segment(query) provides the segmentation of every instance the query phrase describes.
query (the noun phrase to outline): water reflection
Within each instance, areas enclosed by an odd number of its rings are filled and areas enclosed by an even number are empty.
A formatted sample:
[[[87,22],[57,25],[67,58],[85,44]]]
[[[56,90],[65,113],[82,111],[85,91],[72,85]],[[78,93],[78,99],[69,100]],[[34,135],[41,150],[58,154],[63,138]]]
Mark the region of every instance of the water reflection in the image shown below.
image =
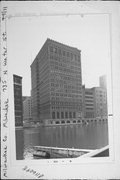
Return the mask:
[[[75,147],[73,148],[88,149],[95,149],[103,147],[107,145],[108,145],[108,127],[107,122],[103,122],[101,123],[90,123],[87,125],[77,125],[63,126],[49,127],[45,127],[33,128],[21,130],[16,130],[16,141],[17,159],[32,159],[32,151],[31,147],[34,146],[40,146],[61,147],[66,147],[70,148]]]

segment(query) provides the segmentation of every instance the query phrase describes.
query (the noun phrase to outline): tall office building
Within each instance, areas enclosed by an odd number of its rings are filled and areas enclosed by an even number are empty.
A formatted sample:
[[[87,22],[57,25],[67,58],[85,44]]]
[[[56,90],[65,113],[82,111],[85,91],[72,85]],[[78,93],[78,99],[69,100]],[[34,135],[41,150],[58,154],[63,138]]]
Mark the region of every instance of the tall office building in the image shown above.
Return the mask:
[[[17,75],[13,75],[13,79],[14,93],[14,104],[15,118],[15,126],[23,126],[23,110],[22,95],[22,77],[21,77]]]
[[[32,102],[32,115],[33,121],[38,122],[49,124],[69,123],[74,121],[75,124],[75,118],[82,118],[82,87],[81,64],[81,51],[76,48],[54,41],[50,39],[47,39],[43,46],[36,57],[34,61],[31,65],[31,70],[32,88],[31,92]]]
[[[23,119],[25,123],[30,123],[32,121],[31,110],[31,97],[27,96],[29,97],[25,97],[27,98],[23,101]]]

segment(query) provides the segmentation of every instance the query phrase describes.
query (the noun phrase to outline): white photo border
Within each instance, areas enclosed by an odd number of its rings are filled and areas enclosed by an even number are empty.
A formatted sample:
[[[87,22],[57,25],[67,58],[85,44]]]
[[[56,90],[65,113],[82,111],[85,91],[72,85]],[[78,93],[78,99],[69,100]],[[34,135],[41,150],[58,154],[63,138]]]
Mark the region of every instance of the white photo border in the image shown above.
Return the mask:
[[[4,147],[6,146],[8,147],[7,154],[7,165],[6,169],[4,164],[5,160],[5,156],[2,156],[2,158],[3,168],[1,173],[8,172],[8,176],[11,177],[18,177],[17,175],[21,172],[22,172],[21,177],[28,178],[32,178],[31,174],[26,173],[24,170],[25,167],[35,168],[36,172],[39,171],[39,169],[38,164],[42,170],[41,172],[40,170],[41,175],[42,178],[46,178],[49,174],[50,176],[51,177],[64,177],[64,174],[59,174],[60,176],[56,175],[54,176],[54,169],[56,168],[51,169],[50,165],[56,167],[60,166],[61,170],[65,167],[68,171],[68,166],[70,166],[70,170],[75,164],[77,168],[83,165],[84,166],[88,165],[89,168],[91,164],[94,166],[100,166],[108,164],[109,165],[115,163],[115,159],[114,142],[115,135],[114,134],[115,129],[114,122],[113,105],[111,100],[113,100],[113,80],[112,75],[110,75],[110,79],[109,89],[111,89],[110,94],[111,98],[110,101],[111,105],[109,114],[113,114],[113,117],[109,117],[108,121],[109,129],[109,153],[110,153],[109,157],[99,158],[95,158],[77,159],[66,159],[34,160],[16,160],[16,155],[15,136],[14,115],[13,89],[13,76],[12,72],[9,72],[9,68],[3,64],[4,60],[2,56],[1,67],[2,68],[1,75],[1,91],[3,87],[3,81],[7,81],[6,82],[8,88],[6,92],[2,91],[1,92],[1,98],[2,96],[1,103],[2,101],[1,108],[1,113],[2,121],[1,119],[2,141],[2,155],[6,152],[5,151]],[[110,34],[110,46],[111,60],[110,58],[111,64],[111,73],[112,73],[113,60],[112,59],[112,34],[111,30],[112,26],[112,13],[96,13],[92,11],[92,12],[86,13],[82,10],[81,12],[81,9],[86,4],[82,4],[80,8],[80,13],[70,13],[69,11],[64,13],[64,12],[56,14],[55,12],[53,13],[50,8],[50,13],[43,13],[43,12],[39,14],[22,14],[18,12],[18,14],[8,14],[6,19],[2,24],[2,33],[5,32],[7,33],[6,25],[9,20],[14,17],[14,18],[34,16],[47,16],[51,15],[56,16],[61,15],[65,16],[72,15],[81,15],[79,16],[98,14],[104,14],[109,16]],[[4,109],[5,101],[6,103],[8,98],[8,120],[7,125],[8,123],[8,128],[4,128],[3,125],[4,118],[6,113]],[[77,178],[81,174],[81,178],[86,177],[82,172],[79,174],[79,171],[75,171],[73,177]],[[6,46],[7,49],[7,42],[6,40],[6,45],[2,39],[2,48]],[[16,172],[16,174],[11,174],[12,171],[18,168],[19,172]],[[70,177],[71,173],[65,173],[65,177],[71,178]],[[8,70],[8,76],[5,75],[3,71]],[[49,169],[50,169],[50,174],[49,172],[48,174],[46,170],[48,165]],[[6,6],[4,4],[2,8],[6,7],[8,10],[10,5]],[[46,4],[48,9],[49,6]],[[53,2],[51,3],[55,3],[57,2]],[[8,55],[8,59],[9,61],[9,57]],[[8,79],[9,77],[9,81],[8,83]],[[4,178],[3,174],[2,173],[3,178]],[[89,172],[88,175],[90,175]],[[38,178],[37,175],[36,178]],[[45,172],[47,173],[46,175]]]

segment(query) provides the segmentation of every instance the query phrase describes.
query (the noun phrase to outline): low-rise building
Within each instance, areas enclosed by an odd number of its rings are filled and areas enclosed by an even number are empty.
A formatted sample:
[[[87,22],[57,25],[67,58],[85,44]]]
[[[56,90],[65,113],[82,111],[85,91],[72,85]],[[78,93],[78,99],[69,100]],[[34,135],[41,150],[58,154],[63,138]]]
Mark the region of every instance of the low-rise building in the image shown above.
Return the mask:
[[[94,93],[95,99],[94,97],[95,101],[95,117],[99,119],[101,119],[99,118],[103,119],[107,118],[107,113],[108,115],[107,110],[107,94],[106,89],[105,89],[101,87],[94,87]]]
[[[83,99],[82,108],[83,114],[83,118],[89,120],[89,119],[100,120],[106,120],[107,118],[108,113],[107,106],[107,93],[106,82],[106,78],[105,76],[101,76],[99,79],[99,82],[100,86],[98,87],[89,88],[85,88],[85,84],[82,88]]]
[[[85,86],[83,86],[82,90],[83,88],[83,117],[86,118],[94,118],[95,116],[95,102],[94,97],[95,99],[94,92],[94,88],[85,88]]]

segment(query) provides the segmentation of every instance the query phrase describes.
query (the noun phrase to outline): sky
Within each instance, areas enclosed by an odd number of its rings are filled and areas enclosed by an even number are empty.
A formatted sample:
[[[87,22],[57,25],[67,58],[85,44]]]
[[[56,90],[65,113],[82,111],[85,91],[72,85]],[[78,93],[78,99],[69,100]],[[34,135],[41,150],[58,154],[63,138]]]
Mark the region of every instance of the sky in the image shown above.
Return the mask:
[[[109,22],[108,15],[104,14],[89,14],[82,16],[78,15],[42,16],[34,17],[36,16],[20,17],[13,17],[8,20],[7,25],[7,34],[8,38],[7,40],[9,64],[9,68],[12,73],[19,75],[23,77],[23,96],[29,96],[31,89],[31,72],[30,65],[34,60],[37,54],[43,45],[47,38],[49,38],[62,43],[70,46],[75,47],[81,50],[82,77],[82,83],[86,85],[86,87],[90,87],[99,86],[99,76],[106,74],[108,74],[108,69],[110,65],[110,41]]]

